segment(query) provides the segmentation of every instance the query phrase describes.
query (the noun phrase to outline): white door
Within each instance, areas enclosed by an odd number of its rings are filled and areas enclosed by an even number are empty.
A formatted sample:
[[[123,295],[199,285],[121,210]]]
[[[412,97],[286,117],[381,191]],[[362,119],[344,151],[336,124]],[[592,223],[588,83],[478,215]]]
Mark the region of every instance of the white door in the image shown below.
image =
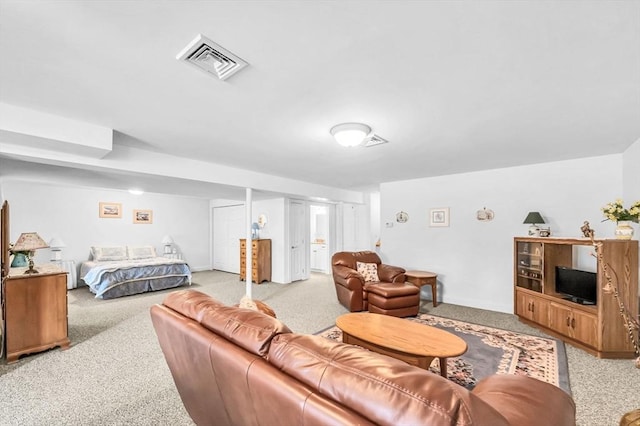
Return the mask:
[[[239,239],[246,238],[245,221],[245,210],[244,205],[217,207],[212,209],[213,213],[213,269],[239,274],[240,270],[240,258]]]
[[[308,276],[306,269],[306,255],[308,248],[306,236],[307,224],[305,212],[305,204],[299,201],[290,201],[289,211],[290,215],[290,237],[291,249],[290,253],[291,263],[291,282],[306,279]]]

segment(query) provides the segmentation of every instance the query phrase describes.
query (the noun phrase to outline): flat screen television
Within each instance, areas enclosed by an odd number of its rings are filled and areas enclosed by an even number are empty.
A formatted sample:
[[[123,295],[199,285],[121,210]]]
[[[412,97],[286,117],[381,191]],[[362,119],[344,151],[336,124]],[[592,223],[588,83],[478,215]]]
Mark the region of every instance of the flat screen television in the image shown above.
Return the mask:
[[[586,305],[595,305],[597,301],[597,275],[596,273],[579,270],[566,267],[556,266],[556,292],[565,296],[565,298],[574,302]]]

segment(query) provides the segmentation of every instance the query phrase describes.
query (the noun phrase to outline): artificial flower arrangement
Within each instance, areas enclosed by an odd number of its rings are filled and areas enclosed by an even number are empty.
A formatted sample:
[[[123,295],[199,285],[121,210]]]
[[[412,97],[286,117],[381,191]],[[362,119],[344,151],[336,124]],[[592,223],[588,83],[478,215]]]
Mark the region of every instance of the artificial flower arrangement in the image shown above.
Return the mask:
[[[637,223],[640,221],[640,200],[633,203],[629,209],[624,208],[622,199],[616,199],[615,201],[607,204],[601,209],[606,219],[604,220],[609,220],[617,222],[622,221],[631,221]]]

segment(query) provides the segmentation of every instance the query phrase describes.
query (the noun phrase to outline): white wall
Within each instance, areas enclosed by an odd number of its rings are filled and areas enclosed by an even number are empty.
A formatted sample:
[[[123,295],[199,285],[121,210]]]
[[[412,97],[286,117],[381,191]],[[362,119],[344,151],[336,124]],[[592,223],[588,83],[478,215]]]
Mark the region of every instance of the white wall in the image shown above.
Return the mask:
[[[522,223],[528,211],[539,211],[550,227],[554,236],[579,237],[583,220],[588,220],[598,237],[613,237],[614,224],[602,221],[601,206],[622,195],[622,154],[429,178],[387,183],[381,184],[381,223],[393,222],[393,228],[381,227],[381,257],[388,263],[411,269],[427,270],[438,273],[439,296],[449,303],[513,313],[513,236],[525,236],[528,226]],[[429,227],[428,217],[429,208],[450,207],[450,227]],[[495,212],[495,220],[488,222],[476,221],[476,211],[485,207]],[[395,214],[401,210],[409,213],[409,222],[402,224],[395,222]]]
[[[289,264],[287,260],[289,254],[285,237],[286,233],[285,220],[285,206],[287,201],[283,198],[276,198],[269,200],[253,201],[251,211],[252,223],[258,221],[259,214],[265,214],[267,218],[267,223],[260,231],[258,236],[262,239],[271,239],[272,263],[272,282],[283,283],[289,282],[287,279],[288,274],[285,273],[285,267]],[[220,207],[232,205],[245,205],[245,203],[231,200],[211,200],[211,207]],[[246,232],[238,237],[241,238],[246,238]]]
[[[2,195],[10,203],[11,241],[15,241],[21,232],[36,231],[46,242],[56,235],[67,244],[63,252],[63,259],[76,261],[77,265],[88,258],[91,245],[154,245],[160,255],[164,250],[161,241],[164,235],[170,235],[185,259],[193,270],[209,269],[209,200],[156,194],[134,195],[121,191],[56,186],[38,183],[13,181],[2,181]],[[99,201],[121,203],[123,211],[122,218],[105,219],[99,218],[98,211]],[[132,209],[153,209],[153,224],[133,224]],[[48,248],[37,251],[35,263],[47,263],[51,257]]]
[[[283,198],[276,198],[278,199],[254,201],[252,207],[252,222],[257,222],[259,214],[265,214],[267,217],[267,223],[260,231],[259,236],[263,239],[271,239],[272,263],[272,282],[281,283],[288,283],[287,277],[289,275],[285,273],[285,265],[290,264],[286,259],[289,255],[285,235],[285,206],[287,201]]]
[[[627,207],[634,202],[640,200],[640,139],[630,147],[623,153],[623,162],[624,166],[623,171],[623,198]],[[632,223],[635,233],[633,239],[640,239],[640,225],[638,224]]]
[[[623,153],[623,162],[624,166],[623,173],[623,194],[625,202],[629,204],[638,200],[640,200],[640,139]],[[638,231],[637,226],[635,231]]]

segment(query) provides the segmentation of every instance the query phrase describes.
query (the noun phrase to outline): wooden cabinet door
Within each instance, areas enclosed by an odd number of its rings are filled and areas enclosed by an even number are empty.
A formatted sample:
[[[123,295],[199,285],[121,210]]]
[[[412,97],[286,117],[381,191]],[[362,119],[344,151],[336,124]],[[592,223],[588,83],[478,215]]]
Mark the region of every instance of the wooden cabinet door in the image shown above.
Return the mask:
[[[598,348],[597,315],[588,313],[578,309],[552,302],[551,305],[550,316],[551,322],[550,327],[559,333],[581,342],[586,345],[596,348]]]
[[[544,326],[548,326],[549,320],[549,303],[546,299],[529,294],[516,289],[517,293],[516,314],[524,318]]]
[[[599,347],[598,341],[597,324],[597,316],[578,310],[573,310],[572,325],[572,337],[582,342],[587,345],[597,348]]]
[[[15,361],[22,355],[37,352],[60,345],[63,349],[69,347],[67,313],[67,277],[65,272],[58,274],[39,274],[11,277],[6,280],[5,287],[6,315],[5,323],[6,327],[6,355],[8,364]]]
[[[571,325],[571,321],[573,317],[571,309],[563,305],[551,302],[550,307],[550,328],[559,333],[563,335],[571,337],[572,331]]]

